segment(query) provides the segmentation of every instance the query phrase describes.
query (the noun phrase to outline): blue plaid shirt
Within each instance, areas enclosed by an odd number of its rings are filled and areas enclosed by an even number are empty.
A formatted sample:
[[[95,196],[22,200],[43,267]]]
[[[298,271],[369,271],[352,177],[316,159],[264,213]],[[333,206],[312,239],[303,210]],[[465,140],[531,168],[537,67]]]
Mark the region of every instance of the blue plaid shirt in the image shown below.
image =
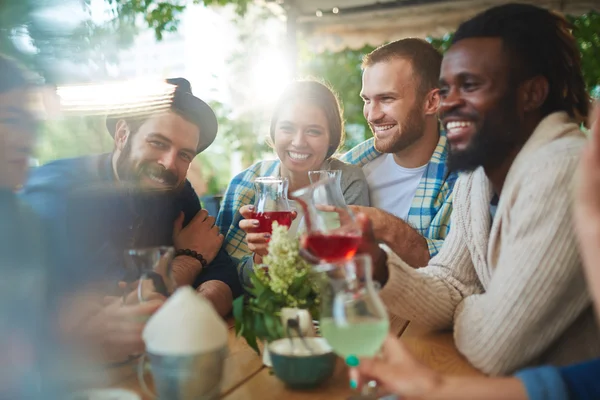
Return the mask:
[[[407,222],[426,239],[431,257],[435,256],[439,251],[450,228],[450,218],[452,211],[452,192],[457,177],[457,173],[450,173],[447,168],[446,163],[449,145],[445,132],[441,131],[437,146],[418,186],[409,211]],[[339,158],[343,161],[363,167],[381,155],[374,147],[374,138],[371,138],[355,147]]]

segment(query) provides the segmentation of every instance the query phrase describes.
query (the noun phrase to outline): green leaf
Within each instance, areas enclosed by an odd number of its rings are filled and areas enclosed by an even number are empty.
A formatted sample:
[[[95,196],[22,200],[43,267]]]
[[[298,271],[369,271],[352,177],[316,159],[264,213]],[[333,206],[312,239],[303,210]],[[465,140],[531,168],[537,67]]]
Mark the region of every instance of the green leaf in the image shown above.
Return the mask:
[[[257,338],[255,329],[254,324],[254,314],[250,312],[246,312],[244,316],[244,328],[242,332],[242,335],[250,347],[256,351],[260,356],[260,352],[257,343]]]
[[[238,335],[242,331],[243,327],[243,323],[245,300],[245,296],[243,295],[236,298],[233,302],[233,314],[235,322],[235,330]]]
[[[260,348],[259,350],[256,334],[251,330],[247,330],[245,335],[244,337],[248,345],[259,355],[260,355]]]
[[[312,290],[312,287],[309,285],[304,285],[304,286],[300,288],[300,289],[295,295],[295,297],[300,299],[304,299],[308,297]]]
[[[254,315],[254,331],[256,336],[261,339],[267,339],[269,335],[267,328],[265,324],[265,318],[264,314],[258,313]]]
[[[268,340],[270,341],[278,339],[282,337],[283,329],[280,318],[279,318],[274,315],[265,315],[264,320],[268,334]]]
[[[234,319],[242,321],[241,320],[243,316],[243,312],[246,299],[244,295],[241,295],[233,301],[233,310],[232,308]]]
[[[254,290],[253,289],[253,293],[257,298],[263,292],[267,289],[267,288],[259,278],[254,274],[250,274],[250,280]]]
[[[308,274],[305,274],[298,277],[296,277],[290,286],[288,290],[289,293],[294,293],[298,290],[302,288],[305,283],[306,283],[308,278]]]
[[[271,301],[273,293],[270,291],[264,291],[256,298],[256,303],[259,308],[269,308],[273,306],[273,302]]]

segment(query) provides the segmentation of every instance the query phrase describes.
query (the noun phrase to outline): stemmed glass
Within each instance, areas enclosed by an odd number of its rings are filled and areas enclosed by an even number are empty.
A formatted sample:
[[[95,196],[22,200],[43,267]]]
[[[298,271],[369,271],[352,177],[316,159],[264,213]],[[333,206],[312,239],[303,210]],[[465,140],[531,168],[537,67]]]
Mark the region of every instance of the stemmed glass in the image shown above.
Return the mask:
[[[316,170],[314,171],[309,171],[308,174],[310,183],[313,184],[326,179],[330,178],[334,178],[340,186],[340,193],[341,191],[341,184],[342,170]],[[342,197],[343,199],[343,192]]]
[[[307,233],[302,242],[302,247],[309,253],[311,257],[325,263],[352,258],[356,253],[361,242],[361,231],[352,213],[345,203],[340,184],[340,176],[333,171],[315,171],[310,178],[314,183],[292,193],[292,197],[303,207]],[[330,173],[334,176],[326,176]]]
[[[323,282],[321,294],[320,332],[337,354],[347,360],[349,356],[364,357],[374,357],[379,351],[389,331],[389,319],[384,305],[379,296],[371,276],[372,264],[370,255],[359,254],[350,259],[319,265],[315,269],[323,273]],[[373,389],[375,382],[369,382],[363,390]]]
[[[168,297],[176,289],[176,284],[172,275],[171,262],[174,256],[174,247],[164,246],[134,249],[129,249],[125,251],[126,276],[125,283],[130,285],[133,284],[137,293],[137,300],[141,303],[149,300],[152,296],[157,294],[161,296]],[[123,293],[123,303],[128,296],[129,287],[125,287]]]
[[[259,226],[253,229],[251,233],[271,233],[273,221],[279,224],[290,228],[292,221],[292,211],[289,204],[288,197],[288,187],[289,183],[287,178],[277,177],[258,177],[254,182],[256,195],[255,198],[255,208],[252,214],[251,218],[259,221]]]

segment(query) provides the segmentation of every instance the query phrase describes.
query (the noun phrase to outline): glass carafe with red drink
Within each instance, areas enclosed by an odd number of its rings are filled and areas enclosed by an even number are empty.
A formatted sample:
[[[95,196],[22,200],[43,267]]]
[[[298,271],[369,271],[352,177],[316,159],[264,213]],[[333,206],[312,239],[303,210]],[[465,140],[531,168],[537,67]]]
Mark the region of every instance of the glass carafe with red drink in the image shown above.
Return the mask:
[[[292,211],[288,199],[288,187],[289,183],[287,178],[277,177],[260,177],[255,179],[254,183],[255,187],[255,200],[254,209],[251,218],[259,221],[259,226],[253,229],[253,233],[272,233],[272,222],[276,222],[281,226],[290,227],[292,222]]]
[[[306,229],[306,234],[302,241],[302,248],[309,253],[311,257],[317,259],[323,263],[327,263],[341,260],[350,259],[355,255],[361,242],[362,233],[350,209],[346,205],[340,185],[340,174],[335,171],[314,171],[310,176],[312,184],[292,193],[292,198],[297,201],[303,207]]]

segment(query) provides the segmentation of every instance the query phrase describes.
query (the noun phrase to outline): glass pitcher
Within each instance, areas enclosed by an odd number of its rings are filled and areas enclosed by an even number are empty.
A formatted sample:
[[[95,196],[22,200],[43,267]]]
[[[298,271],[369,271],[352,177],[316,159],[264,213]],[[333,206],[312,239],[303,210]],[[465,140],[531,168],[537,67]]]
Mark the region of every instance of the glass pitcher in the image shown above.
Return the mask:
[[[341,184],[342,170],[318,170],[316,171],[309,171],[308,173],[309,179],[311,184],[317,183],[318,181],[323,180],[330,178],[335,178],[337,182],[340,189],[339,193],[343,199],[343,194],[341,188]]]
[[[350,259],[355,255],[361,242],[362,233],[352,213],[345,203],[340,184],[340,175],[332,171],[314,171],[323,172],[310,178],[316,181],[308,186],[292,193],[292,198],[298,202],[304,211],[306,234],[302,241],[302,246],[313,258],[325,263],[339,260]],[[333,173],[333,177],[327,177],[326,173]]]
[[[276,222],[280,225],[290,228],[292,221],[292,211],[288,199],[288,188],[289,182],[287,178],[277,177],[260,177],[255,179],[254,183],[255,187],[255,207],[253,212],[251,218],[259,221],[259,226],[253,229],[252,233],[272,233],[272,222]]]

